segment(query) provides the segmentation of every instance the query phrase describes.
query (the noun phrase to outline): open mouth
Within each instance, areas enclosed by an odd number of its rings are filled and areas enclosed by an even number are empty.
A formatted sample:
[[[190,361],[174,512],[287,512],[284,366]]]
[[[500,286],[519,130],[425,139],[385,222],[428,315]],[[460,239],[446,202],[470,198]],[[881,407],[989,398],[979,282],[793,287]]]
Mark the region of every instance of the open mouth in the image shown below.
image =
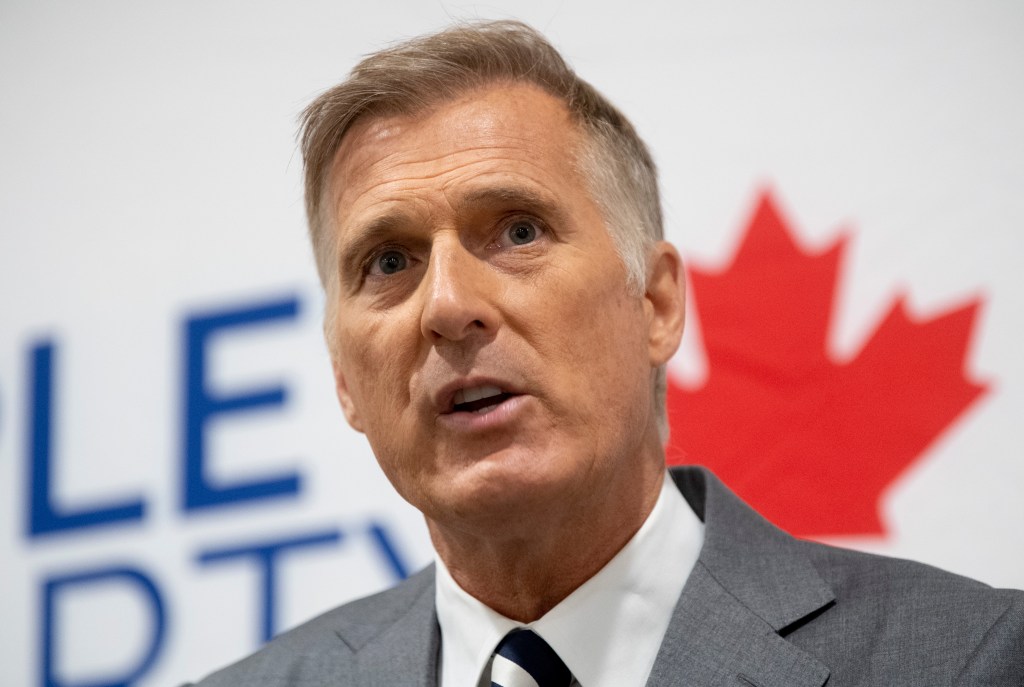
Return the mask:
[[[453,400],[452,413],[462,412],[484,414],[488,412],[516,394],[508,393],[495,386],[483,386],[461,389],[455,393]]]

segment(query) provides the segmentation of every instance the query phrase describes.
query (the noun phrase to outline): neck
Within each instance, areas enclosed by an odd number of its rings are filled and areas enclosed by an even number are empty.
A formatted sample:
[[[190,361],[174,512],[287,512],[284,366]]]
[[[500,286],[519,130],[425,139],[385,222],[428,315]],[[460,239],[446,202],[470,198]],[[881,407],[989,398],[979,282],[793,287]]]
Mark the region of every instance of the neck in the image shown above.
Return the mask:
[[[557,504],[550,504],[539,513],[515,512],[506,522],[516,523],[496,531],[478,531],[474,528],[427,520],[434,546],[454,579],[462,589],[497,612],[518,622],[527,623],[537,620],[594,575],[617,554],[641,527],[656,503],[664,477],[664,461],[644,461],[633,474],[621,476],[600,493],[587,493],[583,499],[566,499]]]

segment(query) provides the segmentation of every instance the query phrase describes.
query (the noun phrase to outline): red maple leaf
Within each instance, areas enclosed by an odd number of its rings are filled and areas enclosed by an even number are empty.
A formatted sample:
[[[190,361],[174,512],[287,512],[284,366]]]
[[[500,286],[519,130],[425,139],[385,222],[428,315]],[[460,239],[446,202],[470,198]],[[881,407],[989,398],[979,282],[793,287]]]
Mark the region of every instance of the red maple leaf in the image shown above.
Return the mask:
[[[987,388],[964,377],[964,360],[980,298],[927,319],[912,318],[899,297],[862,349],[851,361],[838,361],[826,345],[834,304],[837,269],[845,247],[845,236],[817,254],[799,248],[768,193],[763,194],[732,264],[718,273],[690,269],[691,295],[698,310],[708,364],[708,377],[701,388],[689,389],[669,379],[668,400],[671,434],[668,463],[697,462],[710,468],[768,519],[796,535],[879,534],[885,532],[879,514],[879,495]]]

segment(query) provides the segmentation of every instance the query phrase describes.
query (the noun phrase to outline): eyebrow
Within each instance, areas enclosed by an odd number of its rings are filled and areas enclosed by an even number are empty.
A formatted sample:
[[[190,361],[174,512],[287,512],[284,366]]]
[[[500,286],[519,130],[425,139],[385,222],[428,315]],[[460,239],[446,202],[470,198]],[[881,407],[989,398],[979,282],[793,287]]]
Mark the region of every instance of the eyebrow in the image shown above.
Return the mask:
[[[557,222],[563,218],[563,213],[559,206],[551,196],[523,186],[489,186],[467,192],[459,201],[459,206],[467,206],[471,209],[477,206],[502,205],[510,208],[514,207],[544,215]]]

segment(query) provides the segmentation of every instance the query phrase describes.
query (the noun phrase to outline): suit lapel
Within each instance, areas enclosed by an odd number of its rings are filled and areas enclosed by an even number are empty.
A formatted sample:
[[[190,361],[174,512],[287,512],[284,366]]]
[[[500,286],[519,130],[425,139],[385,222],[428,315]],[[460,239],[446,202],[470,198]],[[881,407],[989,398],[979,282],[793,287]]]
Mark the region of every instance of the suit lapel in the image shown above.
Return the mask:
[[[829,670],[812,657],[785,640],[780,631],[826,608],[835,597],[799,549],[798,542],[760,518],[707,471],[691,468],[673,470],[673,477],[686,499],[705,523],[705,540],[700,557],[683,590],[648,683],[652,687],[668,686],[705,687],[729,685],[763,687],[820,687],[828,678]]]

